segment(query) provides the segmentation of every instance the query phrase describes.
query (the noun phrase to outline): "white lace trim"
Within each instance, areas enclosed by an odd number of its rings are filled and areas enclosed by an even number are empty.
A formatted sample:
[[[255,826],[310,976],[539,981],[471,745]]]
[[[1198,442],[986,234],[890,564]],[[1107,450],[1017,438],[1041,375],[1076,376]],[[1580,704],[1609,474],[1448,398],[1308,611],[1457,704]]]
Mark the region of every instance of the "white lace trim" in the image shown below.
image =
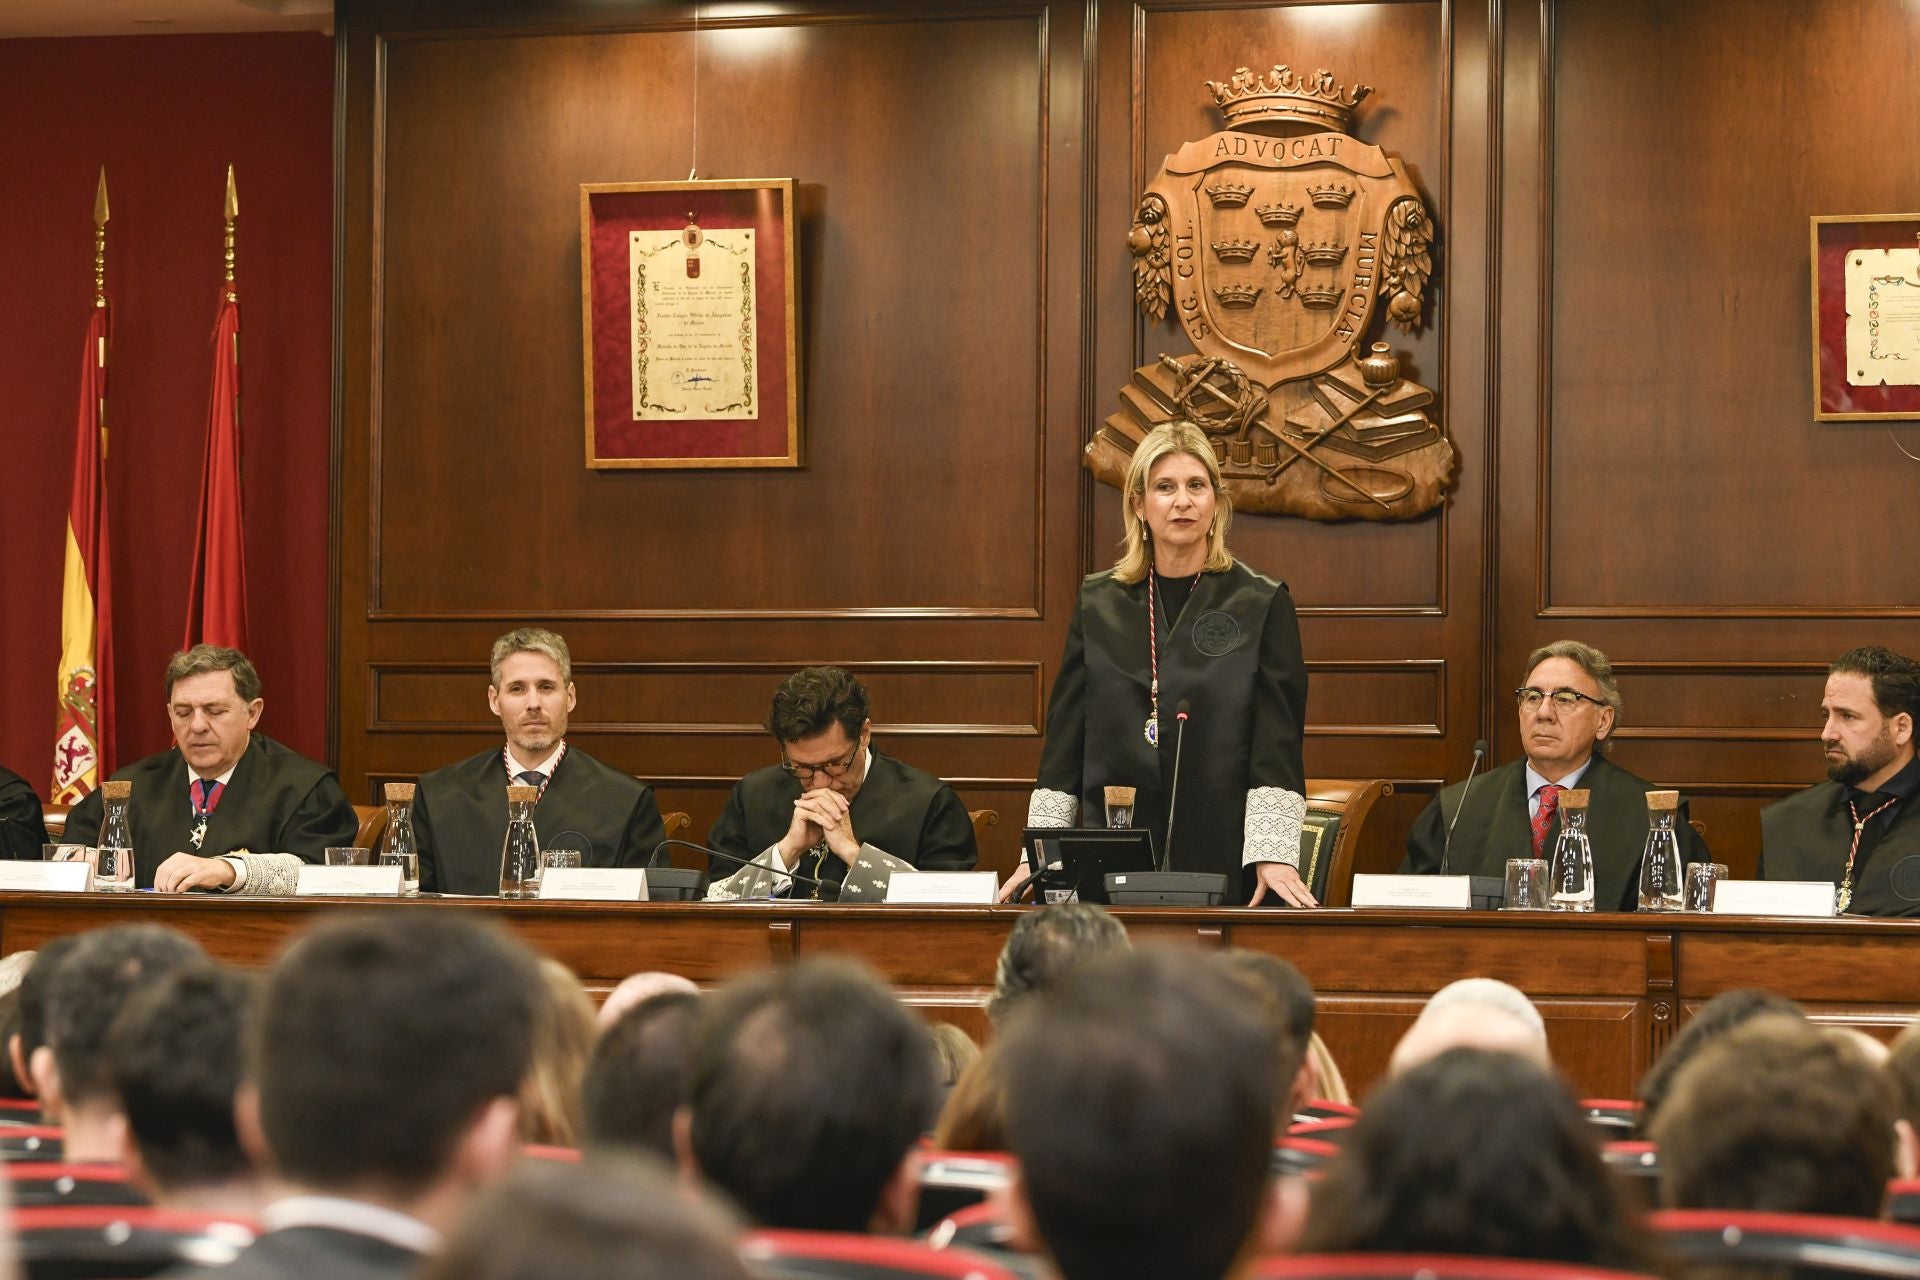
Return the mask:
[[[296,893],[299,872],[304,860],[293,854],[240,854],[244,875],[237,886],[230,891],[250,896],[273,897],[290,897]]]
[[[1246,799],[1243,856],[1243,865],[1261,862],[1279,862],[1298,868],[1300,864],[1300,847],[1302,828],[1307,807],[1304,795],[1279,787],[1257,787],[1249,790]]]
[[[1042,788],[1037,788],[1031,793],[1026,825],[1030,828],[1064,828],[1073,826],[1078,814],[1079,806],[1078,798],[1068,793]]]

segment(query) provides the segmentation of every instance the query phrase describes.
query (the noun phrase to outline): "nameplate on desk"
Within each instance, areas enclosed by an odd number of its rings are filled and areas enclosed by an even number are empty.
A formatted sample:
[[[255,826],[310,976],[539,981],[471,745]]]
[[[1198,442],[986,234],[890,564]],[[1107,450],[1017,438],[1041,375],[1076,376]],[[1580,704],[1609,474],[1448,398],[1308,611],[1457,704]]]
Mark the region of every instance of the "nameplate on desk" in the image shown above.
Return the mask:
[[[542,900],[603,901],[631,902],[648,900],[646,873],[644,868],[573,868],[549,867],[542,872],[539,896]]]
[[[889,878],[886,902],[892,904],[993,904],[998,893],[998,876],[993,872],[915,872],[897,871]]]
[[[0,891],[17,892],[85,892],[91,888],[93,865],[83,861],[62,861],[56,862],[0,860]]]
[[[1718,914],[1827,918],[1836,915],[1837,887],[1833,882],[1811,882],[1756,880],[1720,880],[1714,886],[1712,912]]]
[[[300,868],[295,891],[296,896],[375,896],[400,897],[402,890],[401,869],[400,865],[354,866],[305,864]]]
[[[1470,909],[1472,905],[1471,877],[1464,875],[1404,875],[1354,874],[1351,895],[1351,905],[1356,908]]]

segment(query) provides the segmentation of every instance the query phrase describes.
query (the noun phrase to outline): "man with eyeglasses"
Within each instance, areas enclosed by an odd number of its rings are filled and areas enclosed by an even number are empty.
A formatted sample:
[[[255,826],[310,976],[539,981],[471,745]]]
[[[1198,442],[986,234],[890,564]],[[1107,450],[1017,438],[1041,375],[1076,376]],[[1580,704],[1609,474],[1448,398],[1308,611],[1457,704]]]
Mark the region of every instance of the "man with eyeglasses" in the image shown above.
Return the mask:
[[[709,897],[718,901],[771,895],[833,896],[856,863],[867,862],[869,871],[892,863],[920,870],[971,870],[978,860],[971,820],[954,790],[938,778],[872,749],[868,692],[851,674],[837,667],[809,667],[788,677],[776,692],[765,724],[780,746],[781,763],[752,772],[736,784],[708,840],[713,849],[762,864],[738,869],[715,859]],[[828,886],[825,894],[787,873],[795,873]],[[855,881],[871,885],[874,877],[866,874]]]
[[[1639,869],[1649,828],[1646,793],[1659,788],[1609,761],[1604,754],[1623,704],[1609,659],[1599,650],[1576,640],[1562,640],[1535,650],[1528,659],[1526,677],[1515,693],[1524,758],[1486,771],[1471,782],[1445,788],[1425,810],[1410,833],[1403,873],[1438,873],[1452,827],[1447,866],[1450,873],[1500,877],[1509,858],[1550,857],[1559,832],[1559,795],[1574,788],[1589,792],[1588,834],[1594,857],[1595,909],[1633,911],[1637,903]],[[1690,825],[1684,802],[1675,823],[1684,862],[1704,861],[1709,856],[1704,842]]]

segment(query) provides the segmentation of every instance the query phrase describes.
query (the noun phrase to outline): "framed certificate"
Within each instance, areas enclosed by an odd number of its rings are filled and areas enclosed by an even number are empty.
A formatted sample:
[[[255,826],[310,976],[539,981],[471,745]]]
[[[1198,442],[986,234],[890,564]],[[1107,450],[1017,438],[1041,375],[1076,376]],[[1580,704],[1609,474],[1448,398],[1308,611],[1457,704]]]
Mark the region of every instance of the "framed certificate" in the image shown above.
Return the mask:
[[[582,184],[580,191],[587,468],[792,468],[802,465],[793,179],[659,183]]]
[[[1920,420],[1920,214],[1813,216],[1810,221],[1812,292],[1812,333],[1815,419],[1819,421]]]

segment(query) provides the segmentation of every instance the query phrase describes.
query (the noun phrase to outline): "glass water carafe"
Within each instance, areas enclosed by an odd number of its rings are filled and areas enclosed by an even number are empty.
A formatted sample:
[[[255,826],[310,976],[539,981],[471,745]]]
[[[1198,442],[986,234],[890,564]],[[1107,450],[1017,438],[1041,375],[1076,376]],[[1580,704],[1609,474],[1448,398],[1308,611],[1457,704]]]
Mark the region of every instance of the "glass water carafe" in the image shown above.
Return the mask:
[[[1550,861],[1550,888],[1549,905],[1552,910],[1590,912],[1595,909],[1593,856],[1586,828],[1589,792],[1583,790],[1568,790],[1559,796],[1560,831]]]
[[[509,820],[503,844],[500,884],[500,897],[511,899],[529,898],[536,895],[540,868],[538,839],[532,813],[539,796],[539,787],[514,785],[507,787]]]
[[[1684,878],[1676,828],[1678,801],[1678,791],[1656,791],[1647,793],[1649,829],[1640,870],[1637,908],[1642,911],[1679,911],[1684,909]]]
[[[416,784],[406,783],[388,783],[385,788],[387,821],[382,840],[379,860],[382,865],[395,865],[401,868],[403,896],[416,896],[419,891],[420,868],[418,846],[411,818]]]
[[[135,887],[135,854],[131,832],[130,810],[132,781],[108,781],[102,785],[103,817],[97,840],[94,889],[104,891],[132,891]]]

